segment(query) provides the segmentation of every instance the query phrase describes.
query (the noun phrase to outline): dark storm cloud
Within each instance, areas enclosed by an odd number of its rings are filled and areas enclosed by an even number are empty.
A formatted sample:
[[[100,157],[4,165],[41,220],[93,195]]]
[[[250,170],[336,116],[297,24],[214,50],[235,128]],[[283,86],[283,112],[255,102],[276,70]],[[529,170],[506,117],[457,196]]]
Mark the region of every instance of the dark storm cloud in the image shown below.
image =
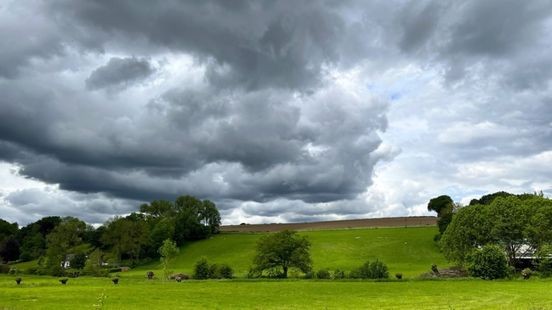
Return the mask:
[[[127,212],[131,203],[161,198],[170,199],[185,193],[218,201],[228,214],[239,208],[245,216],[278,217],[287,220],[369,214],[377,211],[360,197],[372,183],[374,166],[394,153],[382,151],[381,133],[387,131],[388,98],[399,101],[421,91],[430,94],[404,111],[406,117],[423,116],[433,131],[423,140],[411,139],[421,148],[430,143],[434,155],[448,160],[446,168],[419,164],[417,172],[438,177],[441,170],[454,169],[454,164],[502,156],[531,156],[551,149],[550,90],[552,75],[550,56],[551,3],[546,1],[395,1],[269,1],[168,1],[160,4],[149,1],[54,1],[44,2],[11,2],[0,7],[0,39],[8,44],[0,52],[0,160],[21,165],[20,175],[60,186],[57,194],[22,191],[4,199],[12,209],[20,205],[31,206],[36,215],[60,202],[101,215],[89,219],[96,222],[107,213]],[[420,82],[420,72],[404,78],[410,67],[432,72],[431,83]],[[380,97],[377,84],[394,83],[399,90],[384,89]],[[403,92],[400,85],[416,79],[415,89]],[[37,203],[40,195],[59,195],[48,203]],[[117,201],[123,206],[113,209],[105,207]],[[420,190],[418,184],[405,184],[409,189]],[[413,131],[409,128],[402,133],[407,137]],[[33,23],[21,23],[33,16]],[[430,93],[441,86],[442,93]]]
[[[512,0],[492,0],[490,1],[418,1],[407,4],[397,16],[402,33],[399,46],[408,55],[414,55],[433,63],[437,60],[442,63],[447,71],[446,77],[451,81],[461,81],[474,65],[482,66],[481,74],[489,76],[498,74],[503,81],[507,82],[514,78],[514,83],[521,87],[528,86],[541,81],[540,77],[550,79],[551,75],[537,68],[542,67],[550,67],[549,57],[542,53],[549,44],[549,22],[552,11],[552,3],[548,1],[537,1],[523,2]],[[527,65],[531,66],[531,72],[527,72]],[[389,37],[393,37],[392,30]]]
[[[541,1],[521,2],[513,0],[494,0],[492,1],[474,1],[463,4],[457,5],[457,12],[461,14],[461,18],[458,22],[451,25],[451,41],[447,48],[448,52],[453,54],[464,53],[475,55],[501,56],[521,50],[528,45],[532,45],[543,33],[541,23],[549,16],[552,5],[549,1]]]
[[[405,51],[410,52],[419,48],[427,42],[429,38],[433,35],[439,24],[439,20],[442,10],[443,4],[439,2],[419,1],[411,2],[411,3],[403,9],[399,16],[399,21],[404,30],[400,39],[399,46]]]
[[[0,4],[0,42],[2,42],[2,48],[0,48],[0,78],[16,78],[19,74],[21,69],[29,64],[32,59],[48,59],[64,53],[64,49],[62,42],[62,36],[56,26],[39,12],[44,9],[41,3],[37,2],[25,3],[18,1],[7,1]],[[22,21],[33,21],[23,23]]]
[[[143,80],[155,72],[155,70],[147,60],[134,58],[120,58],[112,57],[108,63],[94,70],[86,81],[87,88],[93,90],[105,88],[124,88],[133,83]]]
[[[57,184],[63,189],[88,193],[102,192],[133,199],[172,198],[184,191],[210,197],[265,201],[280,197],[287,197],[309,201],[328,201],[353,197],[368,185],[373,167],[380,158],[370,155],[382,142],[374,131],[385,129],[385,102],[374,101],[368,106],[363,106],[336,89],[318,93],[294,103],[290,96],[271,91],[242,94],[234,100],[224,91],[218,94],[212,90],[201,92],[170,92],[149,104],[148,119],[136,118],[134,130],[114,134],[107,126],[109,135],[103,138],[104,130],[98,130],[92,140],[77,139],[86,131],[81,122],[77,124],[65,119],[58,121],[55,127],[65,128],[63,136],[51,137],[47,134],[53,132],[51,123],[35,124],[34,135],[11,136],[11,141],[40,154],[20,162],[24,164],[20,174]],[[155,138],[139,130],[152,123],[157,124]],[[136,145],[104,143],[104,139],[136,140]],[[215,174],[223,178],[226,185],[212,184]],[[321,147],[319,154],[309,154],[308,145]],[[332,104],[338,97],[346,103],[339,107]],[[17,119],[18,113],[11,112],[12,118]],[[94,147],[86,147],[91,141],[95,141]],[[40,140],[46,147],[32,139]],[[332,127],[331,133],[324,129]]]
[[[99,50],[110,44],[108,40],[115,37],[130,45],[137,41],[145,41],[152,51],[167,47],[170,51],[191,53],[203,62],[213,60],[208,77],[213,83],[221,85],[230,84],[253,89],[269,86],[300,88],[313,86],[318,82],[323,64],[336,64],[340,57],[340,47],[346,27],[344,17],[337,12],[338,6],[327,6],[322,2],[306,2],[284,1],[269,2],[239,1],[233,6],[224,1],[211,1],[191,2],[169,1],[160,6],[148,1],[117,1],[113,2],[93,1],[82,2],[66,1],[55,1],[51,9],[59,14],[62,24],[76,24],[79,30],[73,34],[79,40],[84,40],[80,33],[85,32],[97,39]]]

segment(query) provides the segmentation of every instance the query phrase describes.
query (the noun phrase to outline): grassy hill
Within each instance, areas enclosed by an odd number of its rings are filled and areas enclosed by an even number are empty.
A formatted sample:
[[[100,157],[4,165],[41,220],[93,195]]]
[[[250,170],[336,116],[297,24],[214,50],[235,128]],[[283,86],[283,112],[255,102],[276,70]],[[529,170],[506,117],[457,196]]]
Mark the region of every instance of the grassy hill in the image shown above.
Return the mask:
[[[429,270],[432,263],[442,266],[448,265],[433,241],[433,237],[437,232],[436,227],[414,227],[412,228],[381,228],[305,231],[299,233],[308,237],[312,244],[311,251],[314,269],[328,268],[332,270],[337,268],[348,271],[357,267],[367,260],[380,259],[389,266],[391,274],[400,272],[409,277],[416,276]],[[227,263],[234,269],[237,276],[245,276],[251,264],[255,251],[256,242],[265,233],[223,233],[209,239],[191,243],[182,248],[179,255],[172,264],[171,269],[180,272],[191,273],[195,262],[203,256],[213,263]],[[143,275],[144,270],[159,270],[161,266],[156,262],[135,269],[132,273]]]

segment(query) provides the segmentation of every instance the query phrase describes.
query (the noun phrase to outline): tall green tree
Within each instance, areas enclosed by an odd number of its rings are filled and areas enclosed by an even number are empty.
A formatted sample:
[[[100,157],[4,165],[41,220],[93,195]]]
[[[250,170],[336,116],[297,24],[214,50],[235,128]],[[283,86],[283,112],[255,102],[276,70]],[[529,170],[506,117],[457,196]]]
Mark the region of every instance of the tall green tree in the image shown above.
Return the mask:
[[[151,248],[155,250],[155,253],[150,254],[159,254],[158,250],[166,239],[172,239],[174,235],[175,229],[175,219],[171,217],[164,217],[151,222],[150,223],[151,231],[150,235],[151,241]]]
[[[534,248],[548,247],[552,246],[552,200],[544,198],[542,195],[537,195],[529,199],[524,199],[524,202],[529,210],[530,214],[530,218],[528,221],[527,238],[531,243]]]
[[[67,217],[62,219],[61,223],[54,228],[51,233],[47,235],[47,248],[46,255],[48,264],[47,267],[57,267],[67,256],[72,248],[82,243],[82,237],[86,228],[86,224],[82,221],[76,218],[71,217]]]
[[[103,254],[101,250],[100,249],[96,249],[90,253],[87,258],[83,270],[84,274],[88,275],[97,276],[101,276],[105,274],[103,270],[102,265]]]
[[[174,239],[178,245],[183,245],[186,240],[196,240],[203,239],[214,233],[218,233],[220,224],[220,215],[214,203],[208,200],[202,201],[192,196],[179,196],[174,203],[176,213],[175,222],[175,230]]]
[[[17,234],[17,239],[20,244],[21,252],[20,259],[27,261],[39,258],[41,256],[45,255],[46,249],[46,236],[54,230],[54,228],[62,222],[61,218],[57,216],[51,216],[49,217],[45,217],[20,229]]]
[[[9,236],[15,235],[18,231],[18,224],[16,223],[10,223],[2,219],[0,219],[0,241]]]
[[[260,238],[257,244],[256,254],[253,261],[255,270],[262,272],[268,270],[280,270],[282,277],[287,278],[289,268],[296,268],[306,273],[312,270],[312,261],[310,255],[310,243],[307,238],[299,235],[295,232],[286,230],[284,231],[267,235]]]
[[[20,247],[19,243],[15,237],[16,236],[12,235],[7,237],[0,241],[0,263],[5,262],[14,261],[18,259],[20,255]]]
[[[150,240],[150,235],[149,228],[143,217],[137,214],[132,214],[124,218],[115,218],[107,224],[106,229],[102,237],[102,240],[105,245],[110,248],[119,262],[124,257],[130,258],[134,262],[140,258],[140,254],[143,248],[149,244]]]
[[[208,226],[211,234],[215,234],[219,233],[220,226],[221,222],[221,217],[219,212],[214,203],[208,200],[203,200],[202,203],[203,208],[202,213],[202,217],[201,219],[204,225]]]
[[[16,235],[19,229],[17,223],[10,223],[0,218],[0,263],[3,261],[10,261],[17,260],[20,255],[20,244],[17,239]]]
[[[452,220],[453,215],[454,203],[450,197],[446,195],[442,195],[431,199],[427,206],[428,211],[433,211],[437,212],[438,219],[437,223],[440,235],[441,233],[442,235]]]

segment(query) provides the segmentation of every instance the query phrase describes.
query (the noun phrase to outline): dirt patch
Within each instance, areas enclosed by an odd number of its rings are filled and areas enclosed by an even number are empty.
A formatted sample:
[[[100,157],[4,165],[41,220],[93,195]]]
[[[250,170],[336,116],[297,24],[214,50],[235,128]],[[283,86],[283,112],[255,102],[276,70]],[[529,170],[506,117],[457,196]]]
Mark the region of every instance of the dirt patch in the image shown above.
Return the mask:
[[[426,216],[421,216],[417,217],[399,217],[381,218],[361,219],[318,222],[296,223],[283,223],[261,224],[230,225],[221,227],[221,231],[226,232],[272,232],[286,230],[311,230],[328,229],[351,228],[382,227],[404,227],[427,226],[432,226],[436,225],[436,217]]]

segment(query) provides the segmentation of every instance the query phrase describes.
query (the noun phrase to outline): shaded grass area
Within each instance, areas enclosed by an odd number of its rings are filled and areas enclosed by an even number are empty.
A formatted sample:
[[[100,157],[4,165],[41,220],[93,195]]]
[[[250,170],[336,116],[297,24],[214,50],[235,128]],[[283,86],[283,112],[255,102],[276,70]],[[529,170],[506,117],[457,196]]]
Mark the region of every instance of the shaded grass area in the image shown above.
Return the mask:
[[[112,284],[109,278],[83,278],[69,279],[67,286],[60,285],[55,277],[24,277],[22,286],[15,285],[14,277],[0,276],[0,309],[79,309],[92,308],[98,304],[100,297],[104,296],[103,309],[118,309],[122,308],[143,309],[223,308],[228,309],[352,309],[381,308],[490,309],[552,309],[552,281],[547,280],[511,281],[458,280],[436,281],[399,281],[382,282],[293,280],[253,281],[247,280],[164,282],[157,280],[151,281],[122,276],[120,284],[116,286]]]
[[[349,271],[361,265],[367,260],[379,259],[386,263],[389,267],[391,275],[400,271],[405,277],[414,277],[428,271],[433,263],[439,266],[447,266],[446,261],[433,241],[433,237],[437,233],[437,229],[433,227],[416,227],[414,228],[378,228],[307,231],[299,233],[308,237],[312,244],[311,253],[314,270],[325,268],[332,270],[337,268]],[[265,233],[223,233],[210,239],[190,243],[182,248],[178,256],[171,265],[171,269],[178,272],[191,273],[195,262],[205,256],[212,263],[227,263],[234,269],[237,276],[245,276],[251,265],[255,252],[256,241]],[[129,274],[144,275],[146,270],[160,270],[159,263],[155,262],[132,270]]]

